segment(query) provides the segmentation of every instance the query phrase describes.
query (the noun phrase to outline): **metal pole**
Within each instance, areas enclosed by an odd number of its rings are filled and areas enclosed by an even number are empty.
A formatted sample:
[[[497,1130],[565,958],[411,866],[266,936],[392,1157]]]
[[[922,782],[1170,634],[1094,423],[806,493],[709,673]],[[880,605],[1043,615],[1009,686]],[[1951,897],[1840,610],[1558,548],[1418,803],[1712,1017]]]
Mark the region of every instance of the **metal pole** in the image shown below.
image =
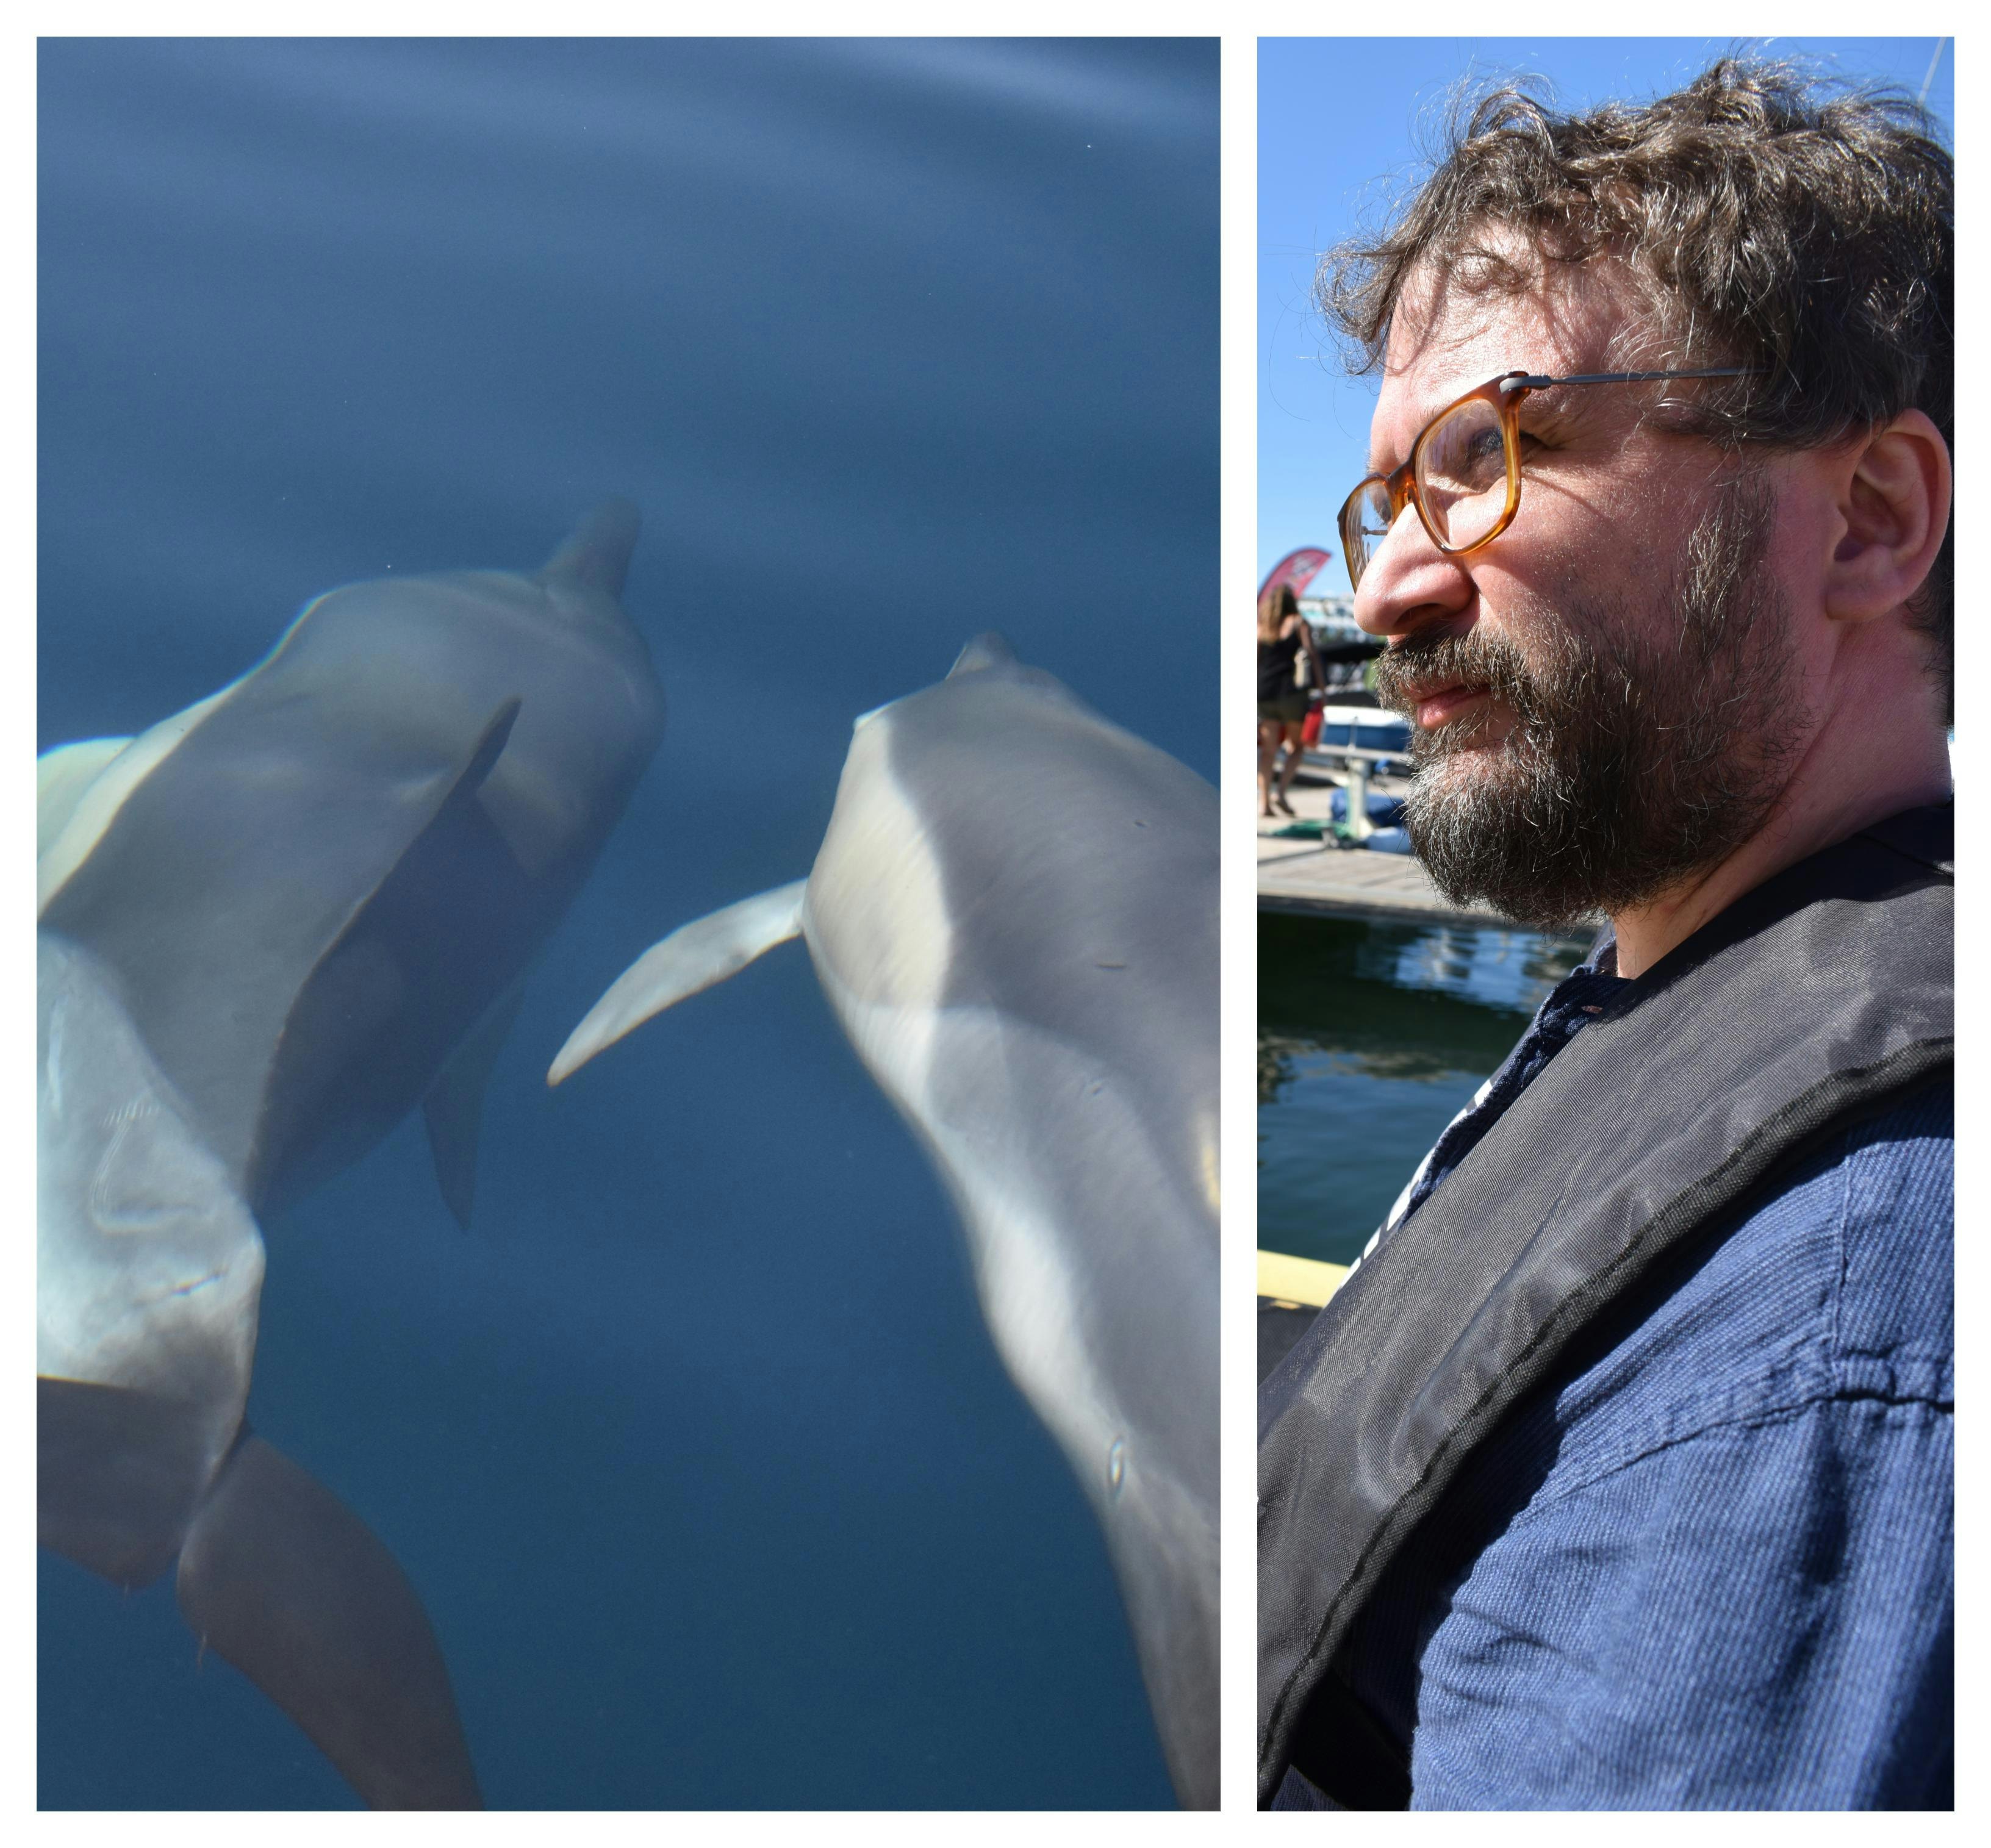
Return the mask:
[[[1353,839],[1364,841],[1373,831],[1368,816],[1369,764],[1364,757],[1350,754],[1345,788],[1347,812],[1347,825]]]

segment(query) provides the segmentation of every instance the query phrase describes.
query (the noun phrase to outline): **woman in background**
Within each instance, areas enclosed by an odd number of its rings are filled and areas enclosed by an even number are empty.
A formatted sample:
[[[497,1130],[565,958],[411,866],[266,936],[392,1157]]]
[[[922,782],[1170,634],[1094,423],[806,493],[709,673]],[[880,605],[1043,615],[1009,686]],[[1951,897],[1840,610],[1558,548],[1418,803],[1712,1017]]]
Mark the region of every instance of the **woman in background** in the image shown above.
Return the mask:
[[[1301,614],[1296,594],[1290,584],[1282,584],[1260,600],[1258,614],[1258,779],[1261,817],[1295,814],[1285,796],[1302,756],[1302,729],[1310,695],[1297,683],[1296,660],[1303,646],[1309,662],[1309,685],[1317,689],[1324,684],[1324,675],[1309,626]],[[1275,767],[1281,741],[1286,745],[1286,757],[1275,779]]]

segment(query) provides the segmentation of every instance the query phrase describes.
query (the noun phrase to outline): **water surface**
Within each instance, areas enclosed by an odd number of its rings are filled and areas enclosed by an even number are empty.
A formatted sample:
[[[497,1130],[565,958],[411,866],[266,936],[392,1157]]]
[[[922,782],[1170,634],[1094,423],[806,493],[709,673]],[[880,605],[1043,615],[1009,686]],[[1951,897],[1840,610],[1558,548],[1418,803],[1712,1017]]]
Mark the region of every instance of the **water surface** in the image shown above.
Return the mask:
[[[386,572],[538,565],[575,516],[611,492],[634,497],[648,519],[623,601],[654,652],[670,708],[663,748],[535,978],[491,1089],[473,1232],[451,1223],[415,1125],[298,1210],[272,1220],[251,1422],[362,1513],[419,1587],[447,1652],[473,1754],[493,1806],[1142,1805],[1172,1800],[1104,1547],[1075,1482],[995,1359],[941,1189],[837,1032],[798,945],[682,1006],[549,1094],[541,1076],[569,1030],[639,950],[679,922],[808,872],[856,716],[943,675],[966,638],[992,625],[1108,714],[1216,776],[1217,59],[1214,43],[43,40],[39,93],[40,744],[138,730],[243,672],[316,593]],[[240,1675],[198,1652],[164,1584],[131,1596],[44,1557],[39,1604],[39,1799],[46,1807],[341,1807],[354,1800],[324,1760]]]
[[[1581,942],[1516,931],[1265,914],[1259,916],[1258,1129],[1260,1247],[1346,1264],[1358,1256],[1427,1149],[1509,1050],[1548,989],[1582,959]]]

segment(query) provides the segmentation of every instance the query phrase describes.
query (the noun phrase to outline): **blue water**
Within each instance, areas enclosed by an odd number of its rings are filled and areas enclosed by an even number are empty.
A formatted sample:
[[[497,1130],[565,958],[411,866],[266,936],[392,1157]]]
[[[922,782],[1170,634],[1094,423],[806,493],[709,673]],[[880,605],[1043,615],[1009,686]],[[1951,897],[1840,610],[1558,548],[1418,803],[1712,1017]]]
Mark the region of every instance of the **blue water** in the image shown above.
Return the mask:
[[[40,744],[137,730],[241,673],[316,592],[390,571],[538,565],[575,516],[611,492],[634,497],[648,519],[623,601],[649,641],[671,706],[662,750],[534,979],[491,1088],[473,1232],[448,1219],[418,1125],[274,1221],[250,1420],[360,1512],[414,1580],[441,1639],[487,1800],[494,1806],[1162,1805],[1172,1801],[1104,1547],[1064,1462],[1002,1374],[978,1313],[950,1208],[912,1142],[837,1033],[798,945],[673,1012],[550,1094],[541,1074],[569,1030],[639,950],[679,922],[808,871],[856,715],[943,675],[967,637],[992,625],[1098,706],[1213,778],[1217,773],[1217,60],[1215,43],[43,41],[39,87]],[[46,1807],[341,1807],[354,1799],[315,1750],[233,1669],[198,1654],[165,1583],[130,1597],[45,1554],[39,1601],[39,1802]]]
[[[1510,1050],[1547,990],[1582,958],[1582,941],[1510,930],[1265,914],[1259,917],[1258,1129],[1260,1247],[1345,1264],[1357,1257],[1428,1148]]]

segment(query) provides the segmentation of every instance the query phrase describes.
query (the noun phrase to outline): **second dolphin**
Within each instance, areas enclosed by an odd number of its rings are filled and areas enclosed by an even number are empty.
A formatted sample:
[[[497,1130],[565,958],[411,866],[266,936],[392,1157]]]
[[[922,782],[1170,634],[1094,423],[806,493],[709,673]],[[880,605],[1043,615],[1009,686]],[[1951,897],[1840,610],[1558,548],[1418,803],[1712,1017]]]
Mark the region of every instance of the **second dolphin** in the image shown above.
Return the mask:
[[[1146,1685],[1177,1795],[1187,1807],[1214,1807],[1218,1790],[1217,1091],[1219,983],[1216,791],[1181,764],[1094,713],[1050,675],[1018,664],[999,636],[971,642],[947,679],[858,720],[826,836],[809,876],[686,925],[648,951],[612,986],[571,1036],[548,1074],[555,1084],[640,1023],[800,934],[840,1023],[873,1076],[923,1142],[961,1213],[985,1316],[1010,1374],[1061,1445],[1100,1520],[1130,1615]]]

